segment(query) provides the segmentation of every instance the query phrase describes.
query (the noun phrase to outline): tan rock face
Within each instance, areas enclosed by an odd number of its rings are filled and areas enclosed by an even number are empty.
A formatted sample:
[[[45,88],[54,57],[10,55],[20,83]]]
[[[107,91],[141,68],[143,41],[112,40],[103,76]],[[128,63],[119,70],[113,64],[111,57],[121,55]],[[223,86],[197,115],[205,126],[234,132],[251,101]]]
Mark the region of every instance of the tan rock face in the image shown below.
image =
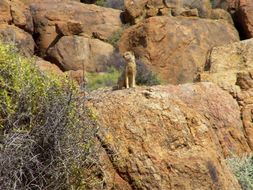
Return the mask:
[[[10,23],[12,18],[11,17],[10,6],[10,2],[7,0],[0,0],[0,23]]]
[[[152,17],[138,24],[131,27],[124,32],[119,42],[120,51],[123,52],[130,50],[134,51],[135,55],[140,58],[165,81],[174,84],[189,82],[193,82],[197,70],[202,70],[205,64],[208,50],[215,46],[221,45],[233,42],[239,41],[239,37],[237,32],[233,26],[223,21],[216,21],[204,19],[180,17],[166,17],[161,16],[157,17]]]
[[[234,13],[239,7],[240,3],[240,0],[212,0],[212,4],[214,8],[221,8],[230,12],[230,13]]]
[[[0,0],[0,23],[6,23],[10,24],[12,23],[17,26],[31,33],[33,32],[33,23],[32,18],[29,7],[25,5],[22,1],[16,0],[11,0],[13,1],[7,0]]]
[[[57,63],[63,71],[74,70],[83,70],[92,72],[97,71],[103,70],[105,66],[106,61],[109,60],[110,56],[113,54],[114,48],[109,44],[96,39],[91,39],[79,36],[64,36],[52,47],[48,51],[47,53],[52,61]]]
[[[20,51],[22,53],[26,56],[31,56],[34,54],[34,50],[35,44],[33,39],[31,35],[28,33],[19,28],[14,26],[15,25],[1,24],[0,25],[0,36],[2,37],[3,41],[10,43],[15,43]]]
[[[182,0],[178,1],[174,0],[140,0],[136,1],[130,0],[125,0],[124,5],[125,3],[126,15],[126,20],[136,23],[145,18],[148,17],[160,15],[170,15],[170,11],[175,16],[181,15],[186,16],[199,16],[203,18],[209,18],[211,11],[212,7],[210,1],[211,0]],[[197,10],[197,13],[191,14],[194,13],[190,9]],[[184,14],[180,14],[183,13],[184,11]]]
[[[90,96],[89,106],[97,116],[97,120],[100,127],[98,135],[99,139],[106,151],[113,166],[121,177],[131,185],[132,189],[155,189],[159,190],[172,189],[185,190],[206,189],[229,189],[236,190],[240,188],[235,178],[224,162],[224,153],[241,152],[249,150],[244,137],[241,125],[239,107],[230,95],[216,86],[210,83],[200,83],[195,85],[191,84],[179,86],[159,86],[149,88],[145,87],[127,90],[113,91],[107,90],[95,92]],[[220,133],[224,135],[217,135]]]
[[[244,39],[248,39],[253,37],[253,1],[249,0],[241,0],[239,9],[236,13],[234,17],[235,17],[235,24],[236,24],[238,29],[240,30],[242,38]]]
[[[200,81],[210,81],[215,83],[232,94],[238,101],[241,108],[244,126],[246,132],[247,138],[250,144],[251,148],[253,148],[253,122],[252,124],[253,96],[253,64],[252,66],[253,58],[253,40],[251,39],[224,46],[218,47],[213,48],[210,54],[207,67],[207,71],[200,74]]]
[[[57,32],[56,25],[60,26],[69,25],[68,22],[76,23],[80,23],[83,32],[87,36],[92,37],[94,33],[102,39],[106,39],[112,35],[116,31],[121,28],[120,11],[112,9],[101,7],[93,5],[79,3],[77,2],[70,1],[68,2],[63,2],[53,3],[49,2],[33,4],[32,3],[31,7],[33,14],[35,25],[36,32],[39,36],[38,40],[38,44],[42,51],[47,49],[51,45],[55,43]]]
[[[226,11],[222,9],[216,8],[218,9],[213,9],[211,12],[210,18],[213,19],[217,20],[222,19],[233,25],[234,23],[232,18],[230,14]]]
[[[29,7],[25,5],[22,1],[18,0],[12,0],[11,3],[11,8],[12,22],[17,26],[29,32],[30,33],[32,33],[34,29],[33,26],[33,21],[31,13]]]
[[[56,3],[61,2],[74,1],[81,2],[78,0],[22,0],[22,2],[28,5],[34,4],[37,3],[46,3],[44,2],[51,3]]]
[[[59,67],[54,64],[53,64],[38,57],[38,59],[37,57],[35,63],[41,71],[57,75],[63,75],[63,73],[59,68]]]

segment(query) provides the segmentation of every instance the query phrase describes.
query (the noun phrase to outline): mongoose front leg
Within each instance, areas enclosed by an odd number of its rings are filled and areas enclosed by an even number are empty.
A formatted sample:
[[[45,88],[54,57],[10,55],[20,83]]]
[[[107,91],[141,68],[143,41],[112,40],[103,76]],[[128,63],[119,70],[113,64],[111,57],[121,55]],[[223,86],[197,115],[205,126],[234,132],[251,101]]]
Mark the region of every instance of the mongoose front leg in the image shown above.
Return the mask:
[[[135,76],[136,75],[133,75],[132,84],[133,89],[135,86],[136,88]]]
[[[125,77],[126,83],[126,88],[129,88],[129,79],[127,75],[126,74],[126,79]]]

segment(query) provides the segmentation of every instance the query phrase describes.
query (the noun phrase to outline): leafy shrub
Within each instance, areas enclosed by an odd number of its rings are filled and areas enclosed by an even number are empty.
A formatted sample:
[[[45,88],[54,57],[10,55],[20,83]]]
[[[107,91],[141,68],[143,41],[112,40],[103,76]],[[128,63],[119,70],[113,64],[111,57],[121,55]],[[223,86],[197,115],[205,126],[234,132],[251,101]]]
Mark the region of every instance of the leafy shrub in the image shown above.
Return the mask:
[[[99,88],[106,87],[111,87],[116,85],[117,83],[118,78],[120,75],[120,73],[115,69],[111,68],[106,71],[107,72],[99,73],[88,73],[87,76],[88,80],[87,89],[90,90],[95,90]]]
[[[99,6],[105,6],[105,2],[106,4],[105,0],[96,0],[95,4]]]
[[[94,122],[91,118],[91,113],[84,107],[79,95],[78,89],[75,85],[63,78],[57,78],[50,75],[46,75],[38,70],[31,59],[27,59],[19,55],[12,46],[4,44],[0,42],[0,189],[16,189],[20,190],[39,189],[80,189],[91,188],[99,183],[100,178],[96,176],[100,171],[96,161],[96,157],[94,153],[94,136],[96,132],[96,128]]]
[[[118,48],[118,43],[125,29],[126,29],[131,25],[126,24],[124,25],[120,28],[120,29],[116,31],[108,38],[107,42],[109,43],[116,48]]]
[[[155,73],[148,68],[142,61],[138,59],[136,62],[137,66],[137,74],[136,81],[137,85],[145,85],[150,86],[157,85],[161,84],[161,82],[159,78],[156,73]]]
[[[253,188],[253,156],[251,155],[246,157],[240,158],[237,157],[231,158],[227,160],[228,164],[237,178],[243,190],[252,190]]]

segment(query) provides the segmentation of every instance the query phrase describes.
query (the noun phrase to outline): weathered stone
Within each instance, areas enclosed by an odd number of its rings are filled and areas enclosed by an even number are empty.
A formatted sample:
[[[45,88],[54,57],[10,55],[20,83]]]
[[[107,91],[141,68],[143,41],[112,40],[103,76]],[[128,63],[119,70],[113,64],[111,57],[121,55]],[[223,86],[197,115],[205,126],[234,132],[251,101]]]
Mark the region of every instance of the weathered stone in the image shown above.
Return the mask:
[[[233,25],[233,23],[234,25],[233,20],[230,14],[226,11],[222,9],[213,9],[211,13],[210,18],[213,19],[217,20],[222,19]]]
[[[131,185],[132,189],[184,189],[188,190],[197,189],[229,189],[234,190],[241,189],[237,181],[231,171],[226,165],[223,154],[226,148],[227,152],[238,150],[242,153],[248,147],[244,138],[241,126],[239,107],[230,95],[213,84],[207,83],[201,83],[196,85],[190,84],[179,86],[165,86],[134,88],[136,89],[114,91],[106,90],[96,91],[89,96],[89,106],[93,112],[97,116],[97,120],[100,127],[98,134],[99,139],[115,169],[120,176]],[[228,119],[222,120],[228,116],[231,120]],[[212,106],[208,108],[207,104]],[[244,145],[241,145],[242,140]]]
[[[47,48],[52,46],[58,39],[56,25],[61,26],[63,25],[68,26],[70,21],[73,23],[80,23],[81,26],[78,26],[78,34],[81,29],[85,33],[90,37],[95,33],[99,34],[100,38],[105,39],[109,38],[113,33],[121,28],[121,22],[120,15],[121,11],[108,8],[101,7],[94,5],[80,3],[72,1],[67,2],[61,2],[53,3],[49,2],[33,4],[31,6],[32,11],[35,25],[35,30],[39,37],[37,41],[39,47],[43,54]],[[72,34],[77,32],[70,31],[69,27],[66,32]]]
[[[15,44],[20,51],[22,53],[27,56],[32,56],[34,53],[35,44],[33,39],[31,35],[28,33],[19,28],[14,26],[15,25],[1,24],[0,25],[0,35],[3,40],[4,41],[10,43]]]
[[[234,42],[239,41],[238,33],[232,25],[220,20],[218,21],[188,17],[166,17],[161,16],[157,17],[153,17],[149,18],[144,21],[125,30],[120,40],[119,45],[120,51],[123,52],[130,50],[134,51],[135,55],[141,58],[145,64],[146,64],[161,77],[161,79],[170,83],[175,84],[184,83],[193,81],[197,71],[202,70],[205,64],[208,50],[213,47]]]
[[[236,12],[234,18],[235,23],[237,27],[240,32],[241,38],[244,39],[248,39],[253,37],[253,1],[249,0],[241,0],[240,2],[240,6],[238,10]]]
[[[71,79],[77,82],[78,86],[79,85],[85,86],[87,84],[87,80],[85,76],[85,71],[83,70],[79,70],[75,71],[71,70],[64,73]]]
[[[56,25],[56,30],[58,34],[65,36],[77,35],[83,32],[83,27],[82,23],[73,21],[66,21],[68,22],[58,23]]]
[[[182,0],[178,1],[172,0],[141,0],[135,1],[129,0],[125,0],[125,7],[126,15],[125,13],[126,20],[131,21],[129,22],[137,23],[147,17],[162,15],[166,15],[167,10],[165,11],[166,8],[173,11],[174,12],[173,16],[180,16],[178,15],[185,16],[199,16],[203,18],[209,18],[210,16],[212,7],[211,6],[210,0]],[[183,14],[179,14],[183,12],[185,13]],[[181,10],[186,10],[184,11]]]
[[[221,8],[228,11],[233,14],[239,7],[240,1],[241,0],[212,0],[212,4],[213,8]]]
[[[29,32],[29,33],[33,33],[34,28],[33,25],[33,21],[31,13],[29,7],[24,4],[23,3],[22,1],[18,0],[12,0],[11,3],[11,8],[12,22],[17,26]]]
[[[91,72],[104,70],[105,64],[113,53],[114,49],[110,44],[101,41],[97,39],[91,39],[79,36],[64,36],[52,47],[48,49],[47,53],[49,57],[49,59],[58,64],[63,71],[74,70],[83,70]]]
[[[246,133],[247,138],[252,149],[253,147],[253,124],[252,120],[253,106],[253,64],[252,66],[253,58],[253,39],[243,41],[223,46],[213,48],[210,54],[207,64],[207,71],[200,74],[200,81],[208,81],[213,82],[219,85],[220,87],[229,92],[237,99],[241,109],[244,126]]]
[[[10,2],[7,0],[0,0],[0,23],[10,23],[12,19],[10,9]]]
[[[36,57],[36,62],[35,60],[36,67],[37,65],[39,69],[44,72],[53,74],[58,75],[60,76],[64,74],[59,68],[58,66],[54,64],[44,60],[38,57]]]

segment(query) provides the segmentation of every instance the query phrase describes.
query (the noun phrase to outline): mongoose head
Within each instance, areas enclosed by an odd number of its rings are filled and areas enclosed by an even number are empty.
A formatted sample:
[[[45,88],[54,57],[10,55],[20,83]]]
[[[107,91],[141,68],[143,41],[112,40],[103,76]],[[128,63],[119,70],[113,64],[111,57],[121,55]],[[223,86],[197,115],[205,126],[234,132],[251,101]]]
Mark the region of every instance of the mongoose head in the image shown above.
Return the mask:
[[[133,52],[129,51],[128,51],[123,54],[123,58],[128,62],[134,62],[135,61],[135,57]]]

